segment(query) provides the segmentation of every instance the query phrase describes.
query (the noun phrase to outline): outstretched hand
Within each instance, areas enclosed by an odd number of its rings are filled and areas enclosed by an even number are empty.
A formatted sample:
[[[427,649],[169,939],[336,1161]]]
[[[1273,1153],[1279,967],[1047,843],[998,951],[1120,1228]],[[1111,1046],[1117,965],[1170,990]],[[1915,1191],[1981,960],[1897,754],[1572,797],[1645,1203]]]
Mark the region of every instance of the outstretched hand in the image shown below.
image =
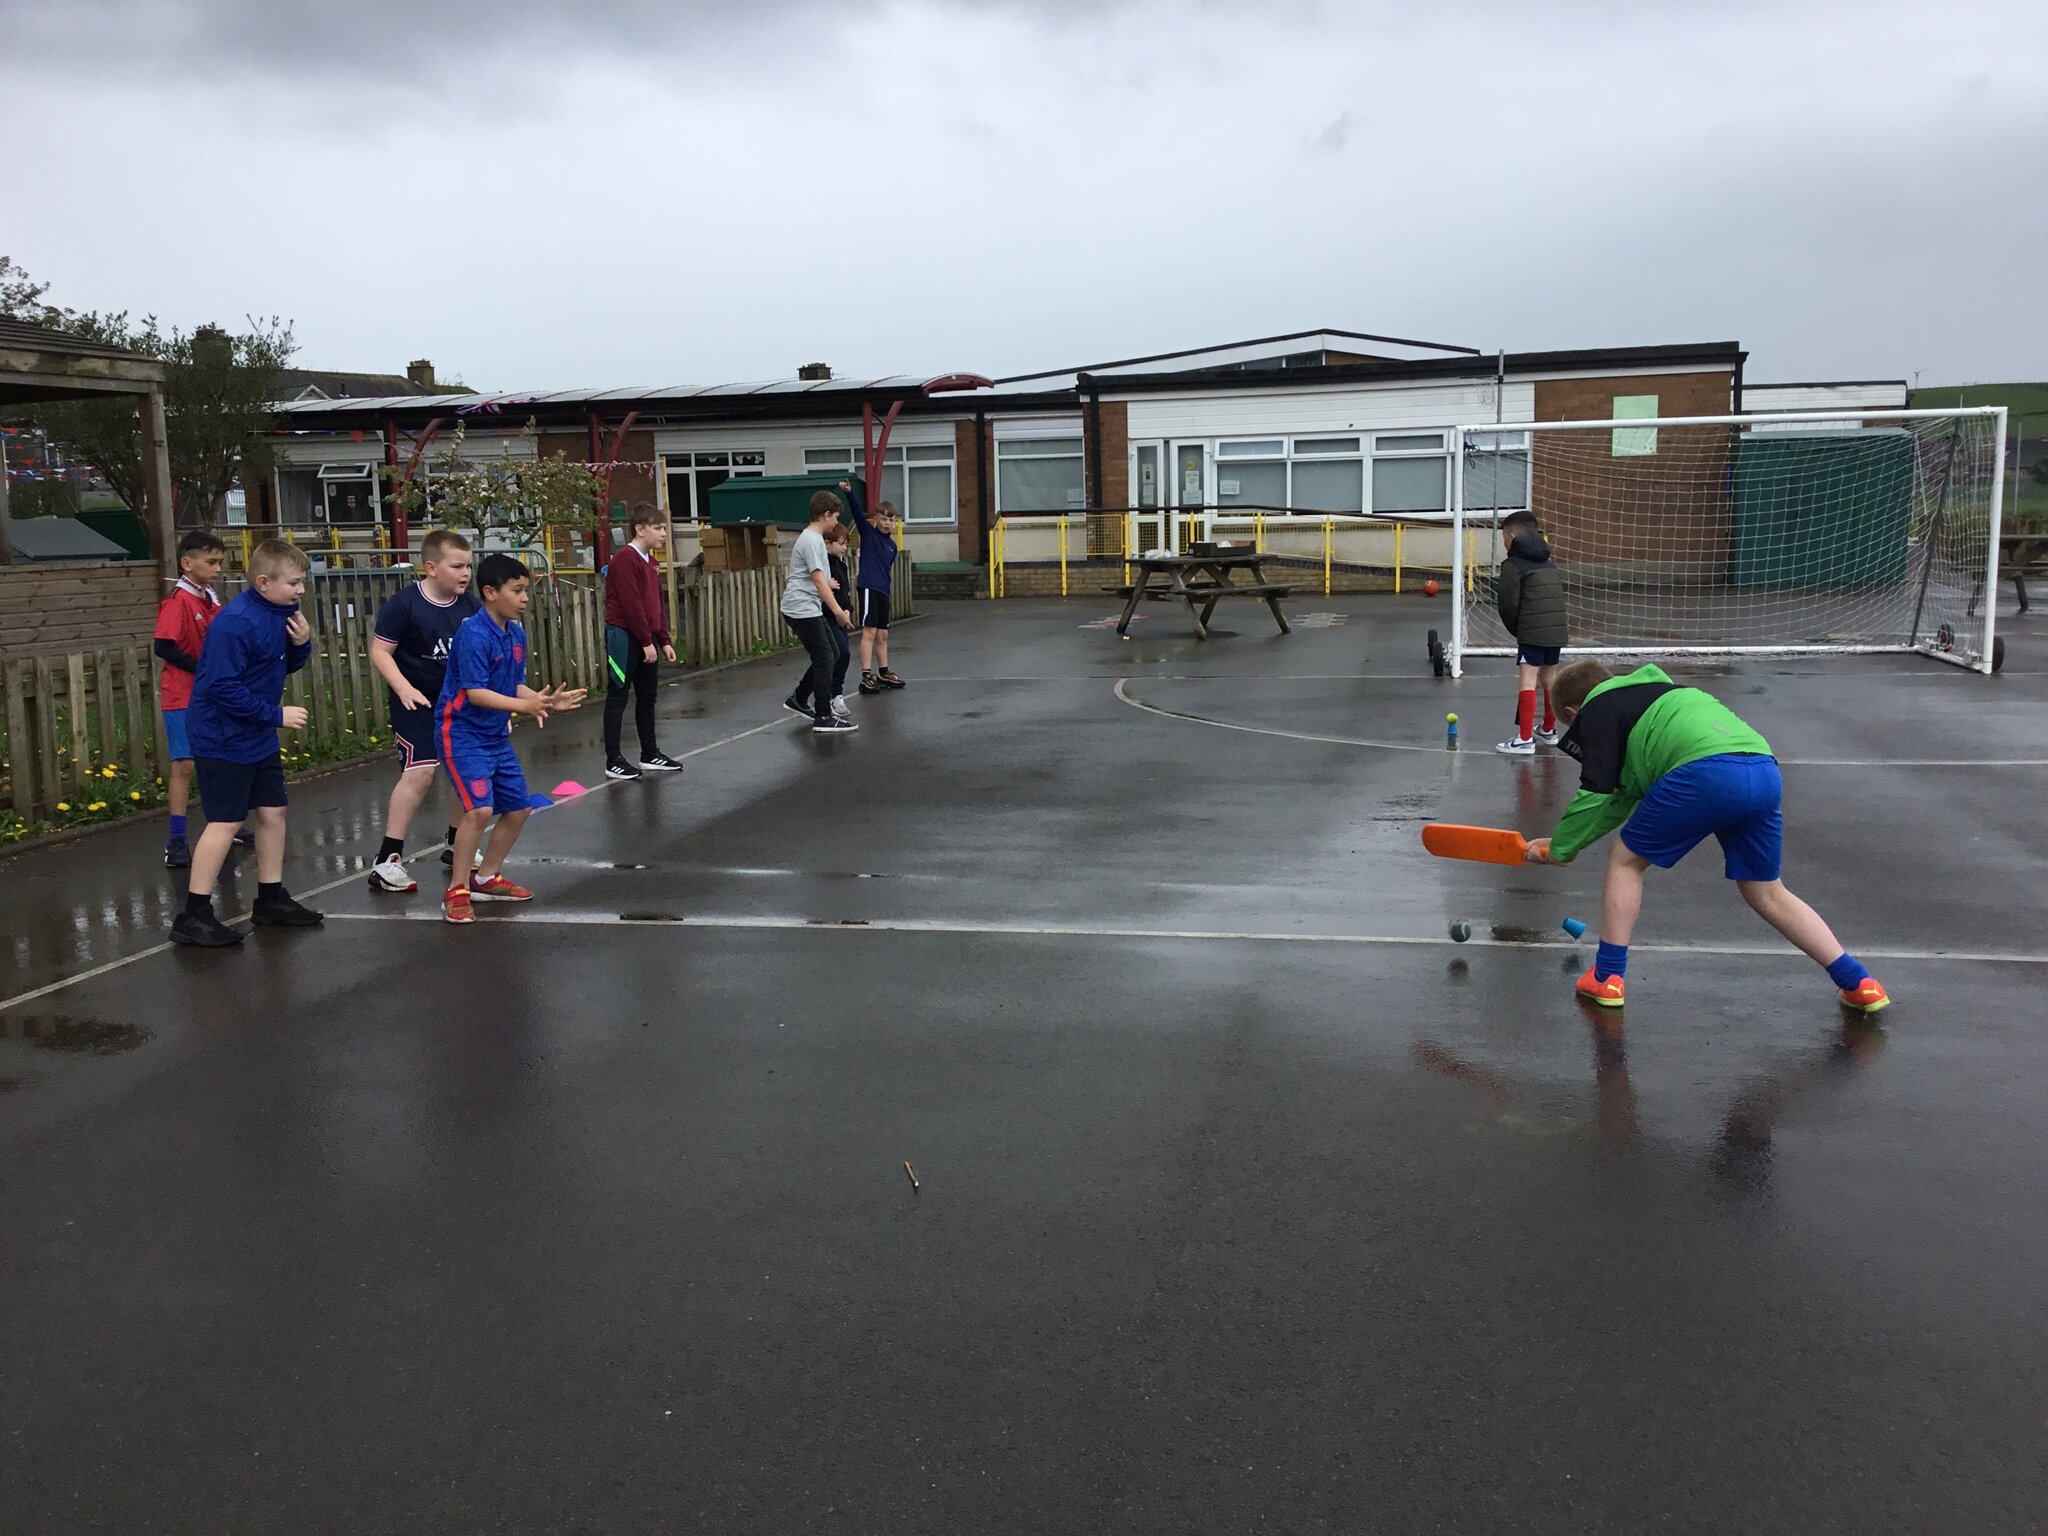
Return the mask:
[[[553,712],[575,710],[587,696],[587,689],[569,689],[558,685],[535,693],[527,699],[528,713],[533,716],[538,726],[543,727],[549,714]]]

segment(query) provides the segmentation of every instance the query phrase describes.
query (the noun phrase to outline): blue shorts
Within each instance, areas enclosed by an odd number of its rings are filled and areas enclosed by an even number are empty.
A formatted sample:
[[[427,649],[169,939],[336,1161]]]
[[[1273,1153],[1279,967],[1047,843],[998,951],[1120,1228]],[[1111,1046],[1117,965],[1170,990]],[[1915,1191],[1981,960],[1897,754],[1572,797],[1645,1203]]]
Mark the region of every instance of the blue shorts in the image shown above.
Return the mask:
[[[261,763],[247,764],[206,757],[195,758],[195,771],[202,807],[208,822],[240,823],[247,819],[253,808],[287,805],[287,794],[280,756],[274,755]]]
[[[1562,652],[1562,647],[1548,646],[1517,645],[1517,660],[1519,664],[1541,667],[1554,666],[1559,664]]]
[[[493,809],[502,814],[529,809],[532,798],[510,738],[496,743],[466,744],[457,737],[452,743],[452,752],[445,765],[464,810]]]
[[[1775,758],[1761,754],[1723,754],[1691,762],[1658,779],[1620,830],[1620,839],[1632,852],[1661,868],[1671,868],[1710,834],[1722,845],[1727,878],[1740,881],[1773,881],[1780,877],[1782,858],[1782,778]]]
[[[186,727],[186,711],[181,709],[162,711],[169,759],[173,761],[193,759]]]
[[[395,744],[401,760],[402,771],[422,766],[432,766],[440,761],[441,754],[435,726],[435,712],[432,706],[418,709],[405,709],[394,702],[391,706],[390,715]]]

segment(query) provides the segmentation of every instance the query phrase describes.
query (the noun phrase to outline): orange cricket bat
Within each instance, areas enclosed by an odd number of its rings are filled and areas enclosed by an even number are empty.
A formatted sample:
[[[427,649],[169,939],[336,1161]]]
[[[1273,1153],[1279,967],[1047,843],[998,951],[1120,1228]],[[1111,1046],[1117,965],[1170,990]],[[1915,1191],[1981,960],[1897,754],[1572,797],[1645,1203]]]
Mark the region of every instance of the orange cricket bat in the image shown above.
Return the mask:
[[[1525,861],[1527,839],[1513,830],[1430,822],[1421,828],[1424,848],[1434,856],[1508,865],[1522,865]]]

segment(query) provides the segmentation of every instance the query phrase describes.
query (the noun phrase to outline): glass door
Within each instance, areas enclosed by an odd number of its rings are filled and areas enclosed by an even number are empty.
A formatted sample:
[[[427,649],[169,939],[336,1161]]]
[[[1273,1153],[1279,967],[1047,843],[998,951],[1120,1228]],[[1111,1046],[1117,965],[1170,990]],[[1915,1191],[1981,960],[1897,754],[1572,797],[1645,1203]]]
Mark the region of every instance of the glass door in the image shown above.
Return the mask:
[[[1127,515],[1130,532],[1127,541],[1127,552],[1141,552],[1165,546],[1169,539],[1162,514],[1165,444],[1159,441],[1139,442],[1132,446],[1130,468],[1130,505],[1134,510]]]
[[[1178,552],[1185,552],[1192,540],[1200,537],[1201,511],[1210,503],[1209,458],[1206,442],[1175,442],[1172,455],[1173,476],[1171,505],[1179,510],[1173,520],[1176,534],[1171,546]]]

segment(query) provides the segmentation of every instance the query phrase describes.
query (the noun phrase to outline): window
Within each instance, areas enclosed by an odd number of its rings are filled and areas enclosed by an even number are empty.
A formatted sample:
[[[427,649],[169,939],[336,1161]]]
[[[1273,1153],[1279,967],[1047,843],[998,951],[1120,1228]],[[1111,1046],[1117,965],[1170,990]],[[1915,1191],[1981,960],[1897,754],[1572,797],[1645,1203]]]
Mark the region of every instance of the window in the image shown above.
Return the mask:
[[[1216,444],[1217,506],[1280,509],[1288,506],[1286,443],[1283,439],[1224,441]]]
[[[1464,505],[1468,510],[1505,511],[1528,508],[1530,457],[1529,433],[1523,432],[1471,433],[1466,436],[1463,490]]]
[[[1612,434],[1611,456],[1654,456],[1657,451],[1657,428],[1615,428]],[[1659,396],[1651,395],[1616,395],[1613,404],[1613,420],[1648,419],[1657,417]]]
[[[1364,511],[1364,462],[1361,437],[1294,438],[1289,506],[1296,511],[1355,514]]]
[[[936,445],[890,446],[883,457],[880,493],[874,501],[893,501],[908,523],[949,524],[957,520],[954,447],[949,443]],[[862,471],[865,454],[860,447],[811,448],[804,451],[805,472],[853,475]]]
[[[730,477],[761,477],[765,472],[765,452],[761,450],[717,450],[667,453],[661,456],[670,516],[675,521],[700,521],[708,516],[710,490]]]
[[[1086,506],[1083,441],[1079,436],[1041,439],[999,440],[996,445],[997,475],[996,492],[998,513],[1068,514],[1081,512]]]
[[[1448,461],[1442,432],[1407,434],[1377,434],[1373,442],[1372,508],[1377,514],[1444,512],[1448,506]]]

